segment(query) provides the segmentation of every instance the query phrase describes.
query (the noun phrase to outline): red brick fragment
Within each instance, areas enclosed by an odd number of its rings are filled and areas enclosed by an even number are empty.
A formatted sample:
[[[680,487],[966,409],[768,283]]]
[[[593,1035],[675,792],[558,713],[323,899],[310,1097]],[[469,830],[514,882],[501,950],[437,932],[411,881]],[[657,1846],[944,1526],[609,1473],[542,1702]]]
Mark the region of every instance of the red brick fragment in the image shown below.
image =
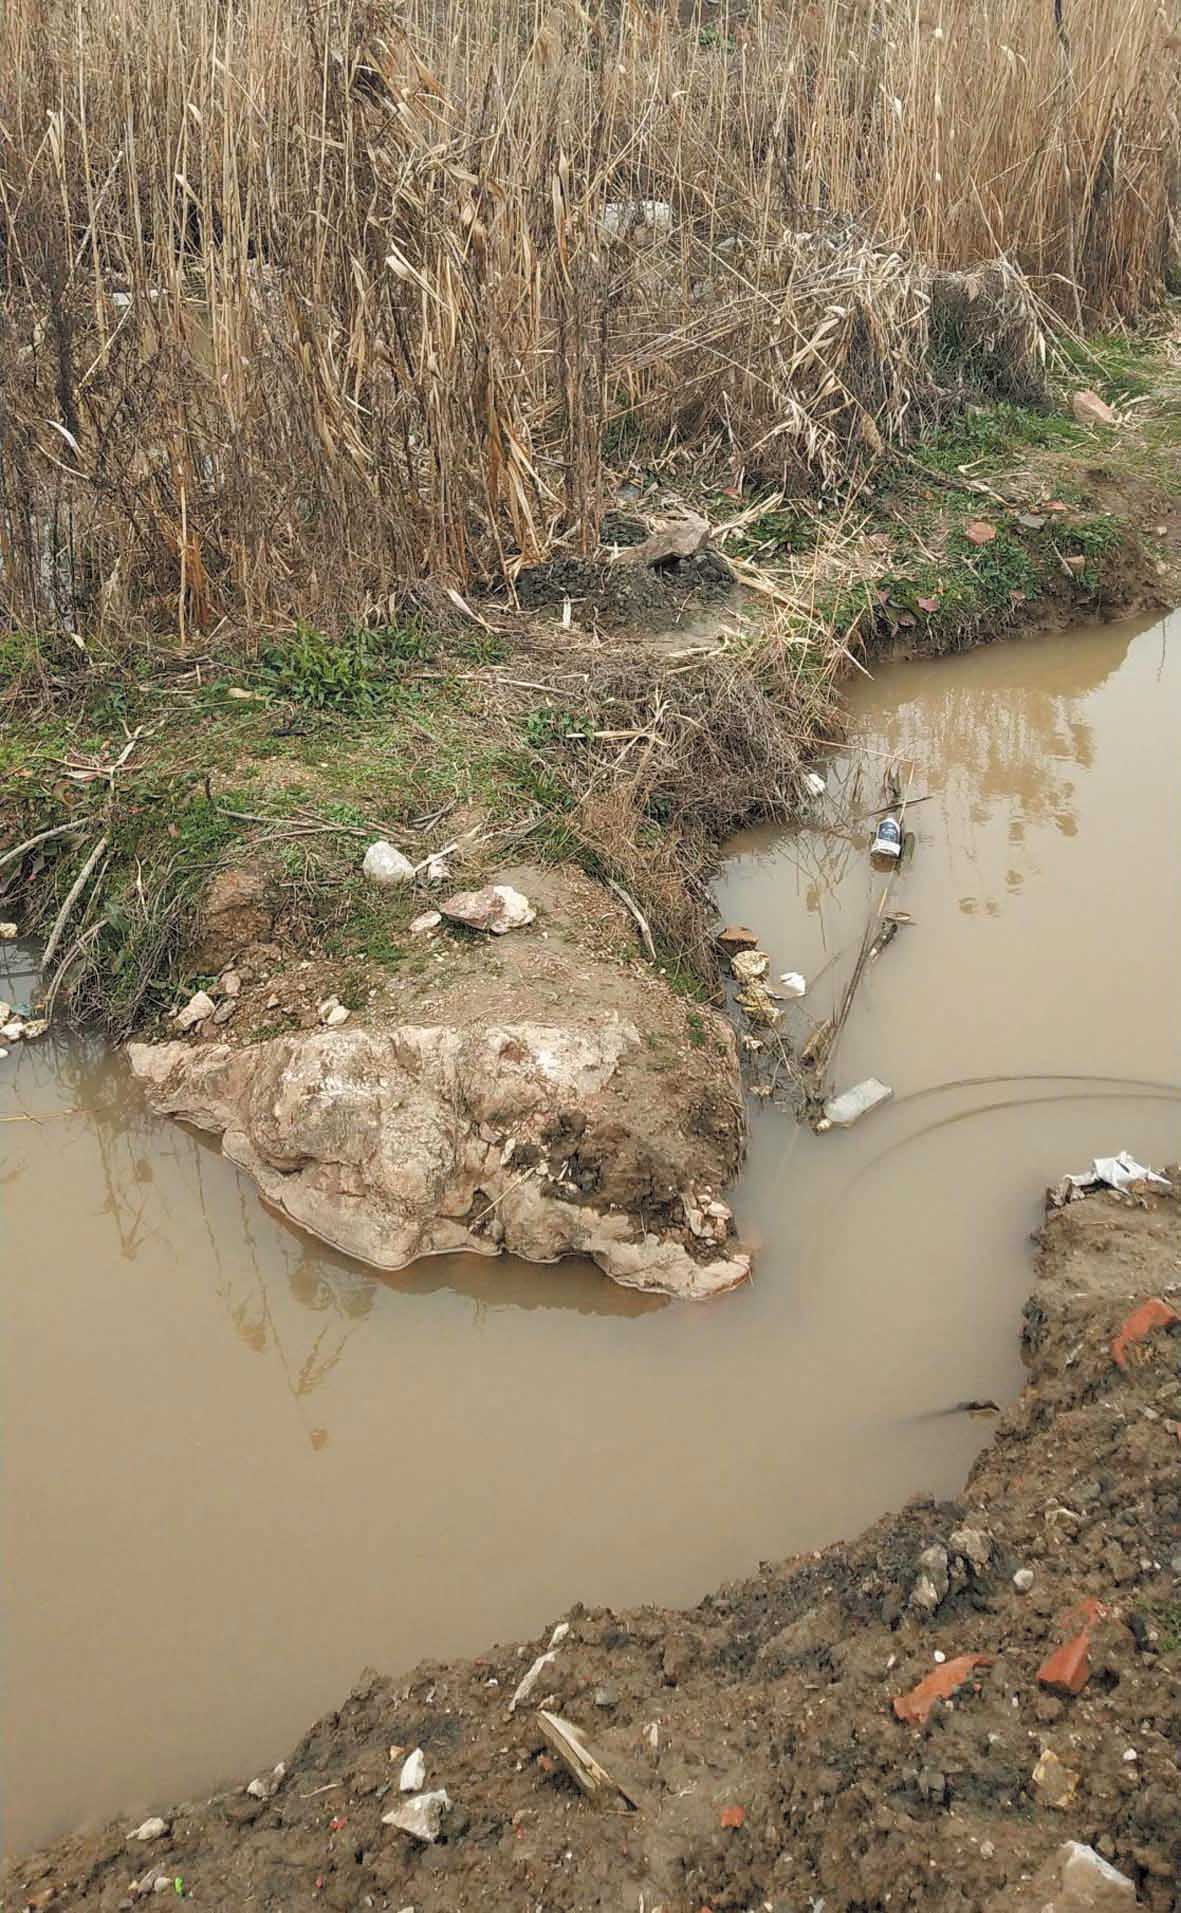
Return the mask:
[[[1067,1696],[1074,1696],[1081,1692],[1090,1678],[1089,1655],[1092,1629],[1088,1626],[1050,1654],[1038,1670],[1037,1679],[1039,1685],[1051,1691]]]
[[[741,1806],[736,1805],[723,1808],[721,1815],[721,1827],[726,1828],[739,1828],[743,1826],[745,1819],[745,1809]]]
[[[1127,1351],[1129,1347],[1144,1340],[1155,1329],[1181,1323],[1181,1315],[1161,1298],[1155,1297],[1144,1302],[1126,1318],[1111,1344],[1111,1350],[1114,1361],[1122,1369],[1127,1369]]]
[[[898,1719],[916,1726],[924,1724],[936,1700],[947,1699],[961,1687],[977,1666],[991,1664],[993,1657],[979,1654],[965,1654],[941,1664],[906,1694],[893,1698],[893,1710]]]

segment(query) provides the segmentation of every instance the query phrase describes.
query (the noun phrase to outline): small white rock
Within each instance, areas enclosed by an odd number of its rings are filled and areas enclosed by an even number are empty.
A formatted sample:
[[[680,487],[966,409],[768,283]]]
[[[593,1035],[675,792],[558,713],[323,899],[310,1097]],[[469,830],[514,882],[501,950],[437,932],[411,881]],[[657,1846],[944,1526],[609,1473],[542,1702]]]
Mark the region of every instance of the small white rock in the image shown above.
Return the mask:
[[[450,870],[445,860],[441,857],[434,856],[428,860],[424,874],[427,883],[431,885],[439,884],[448,880],[450,876]]]
[[[806,771],[803,775],[803,782],[810,795],[817,797],[825,793],[827,786],[826,779],[816,771]]]
[[[168,1824],[162,1817],[154,1816],[147,1819],[127,1835],[127,1839],[145,1842],[159,1838],[168,1833]]]
[[[411,881],[414,876],[414,866],[405,855],[385,840],[377,840],[368,847],[363,860],[362,869],[366,878],[381,886],[391,886]]]
[[[18,933],[18,927],[15,922],[5,921],[0,923],[0,940],[11,940],[15,939]]]
[[[447,1790],[441,1790],[413,1795],[382,1817],[382,1823],[393,1827],[425,1843],[432,1843],[439,1837],[443,1812],[450,1808],[451,1802]]]
[[[442,923],[442,914],[437,910],[431,910],[422,913],[415,918],[409,926],[411,935],[418,936],[431,932]]]
[[[220,986],[223,993],[228,997],[237,997],[240,993],[242,985],[241,977],[236,971],[228,970],[220,977]]]
[[[1019,1593],[1026,1593],[1032,1588],[1035,1576],[1032,1570],[1026,1566],[1015,1571],[1012,1577],[1012,1581],[1015,1588]]]
[[[0,1029],[0,1035],[10,1041],[19,1041],[24,1033],[25,1026],[22,1020],[18,1018],[11,1018]]]
[[[404,1793],[417,1793],[423,1788],[426,1775],[426,1765],[424,1751],[419,1747],[414,1749],[404,1762],[401,1769],[399,1780],[400,1791]]]
[[[176,1012],[173,1020],[177,1029],[184,1032],[199,1025],[206,1020],[214,1013],[215,1005],[210,996],[203,990],[199,990],[190,999],[188,1003]]]
[[[935,1663],[942,1664],[946,1661],[946,1655],[944,1651],[940,1650],[935,1650],[933,1656]]]
[[[12,1004],[6,1001],[0,999],[0,1026],[3,1026],[12,1017]]]
[[[326,1027],[333,1028],[341,1027],[349,1018],[351,1013],[346,1006],[337,1003],[323,1019]]]

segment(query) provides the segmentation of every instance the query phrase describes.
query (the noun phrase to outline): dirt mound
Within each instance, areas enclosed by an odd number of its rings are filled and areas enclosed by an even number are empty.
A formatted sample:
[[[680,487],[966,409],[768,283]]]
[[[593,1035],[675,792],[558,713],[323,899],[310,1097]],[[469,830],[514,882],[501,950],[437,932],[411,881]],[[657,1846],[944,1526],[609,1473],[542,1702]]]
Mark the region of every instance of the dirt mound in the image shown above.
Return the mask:
[[[128,1057],[152,1107],[221,1137],[224,1154],[253,1176],[267,1201],[333,1246],[381,1268],[401,1268],[418,1256],[465,1250],[545,1261],[586,1253],[622,1285],[700,1298],[733,1286],[750,1272],[722,1193],[738,1171],[744,1133],[736,1044],[730,1025],[711,1008],[691,1009],[660,977],[594,954],[588,945],[611,931],[589,921],[595,887],[532,866],[513,867],[535,916],[505,937],[427,933],[421,972],[383,981],[334,1013],[345,1026],[324,1027],[334,967],[266,961],[250,946],[205,1001],[207,1013],[183,1040],[129,1045]],[[277,1008],[291,1027],[273,1033]]]
[[[637,1905],[672,1913],[743,1913],[753,1906],[1008,1911],[1026,1903],[1036,1871],[1079,1863],[1061,1844],[1078,1840],[1124,1874],[1155,1913],[1177,1909],[1181,1861],[1181,1337],[1168,1291],[1181,1287],[1177,1199],[1097,1194],[1048,1219],[1026,1331],[1033,1377],[955,1503],[915,1502],[848,1544],[764,1571],[685,1612],[574,1610],[551,1636],[451,1666],[424,1664],[402,1682],[370,1675],[257,1787],[174,1808],[142,1845],[121,1826],[66,1841],[12,1869],[8,1904],[126,1908],[161,1876],[172,1891],[216,1908],[415,1908],[421,1913],[536,1905],[572,1912]],[[540,1707],[572,1720],[620,1792],[598,1805],[581,1794],[541,1730]],[[421,1747],[425,1789],[447,1791],[437,1842],[425,1844],[382,1819],[399,1806],[402,1763]],[[1112,1346],[1125,1320],[1154,1296],[1141,1338]],[[533,1685],[515,1709],[512,1696],[531,1671]]]

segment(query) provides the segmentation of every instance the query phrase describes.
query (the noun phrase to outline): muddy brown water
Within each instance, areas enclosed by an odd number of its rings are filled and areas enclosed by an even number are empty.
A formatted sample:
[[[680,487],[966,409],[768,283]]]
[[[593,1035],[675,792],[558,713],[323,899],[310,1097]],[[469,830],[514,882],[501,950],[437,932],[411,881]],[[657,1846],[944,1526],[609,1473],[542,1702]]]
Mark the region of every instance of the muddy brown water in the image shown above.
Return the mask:
[[[852,692],[868,804],[884,753],[914,762],[916,856],[893,895],[916,919],[871,970],[839,1048],[839,1081],[877,1073],[897,1098],[850,1133],[818,1137],[757,1106],[739,1212],[760,1249],[754,1285],[708,1306],[653,1302],[613,1287],[590,1268],[442,1258],[381,1279],[283,1226],[206,1141],[145,1115],[120,1061],[74,1041],[15,1051],[0,1066],[0,1141],[6,1329],[6,1844],[18,1851],[70,1827],[251,1777],[342,1696],[366,1663],[391,1671],[536,1631],[573,1603],[681,1603],[773,1559],[847,1535],[915,1492],[955,1492],[989,1425],[946,1409],[964,1398],[1010,1397],[1020,1383],[1016,1335],[1044,1184],[1121,1146],[1154,1163],[1178,1154],[1181,1031],[1174,1005],[1181,853],[1176,741],[1181,710],[1181,617],[991,646],[957,658],[887,667]],[[825,1012],[880,888],[860,842],[810,832],[751,834],[735,845],[718,891],[724,913],[757,926],[779,969],[818,978],[788,1024]],[[853,759],[832,762],[834,792]]]

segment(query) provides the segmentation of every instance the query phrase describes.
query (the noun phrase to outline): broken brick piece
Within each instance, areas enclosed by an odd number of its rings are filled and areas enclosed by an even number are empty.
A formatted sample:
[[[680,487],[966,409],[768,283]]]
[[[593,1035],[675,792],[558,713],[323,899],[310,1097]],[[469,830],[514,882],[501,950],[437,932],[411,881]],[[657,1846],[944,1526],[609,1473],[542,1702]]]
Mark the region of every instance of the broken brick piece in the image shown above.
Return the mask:
[[[892,1703],[894,1712],[898,1719],[916,1726],[924,1725],[936,1700],[947,1699],[963,1685],[977,1666],[991,1665],[992,1656],[978,1654],[964,1654],[943,1663],[905,1695],[895,1696]]]
[[[1091,1643],[1091,1628],[1089,1625],[1049,1655],[1038,1670],[1037,1679],[1039,1685],[1053,1692],[1068,1696],[1078,1695],[1086,1685],[1090,1676],[1089,1652]]]
[[[1168,1327],[1181,1322],[1181,1315],[1161,1298],[1155,1297],[1140,1304],[1126,1319],[1112,1341],[1111,1350],[1114,1361],[1122,1369],[1127,1369],[1127,1351],[1129,1347],[1144,1340],[1154,1329]]]
[[[745,1819],[745,1811],[743,1807],[735,1805],[726,1807],[721,1812],[721,1827],[726,1828],[739,1828],[743,1826]]]

